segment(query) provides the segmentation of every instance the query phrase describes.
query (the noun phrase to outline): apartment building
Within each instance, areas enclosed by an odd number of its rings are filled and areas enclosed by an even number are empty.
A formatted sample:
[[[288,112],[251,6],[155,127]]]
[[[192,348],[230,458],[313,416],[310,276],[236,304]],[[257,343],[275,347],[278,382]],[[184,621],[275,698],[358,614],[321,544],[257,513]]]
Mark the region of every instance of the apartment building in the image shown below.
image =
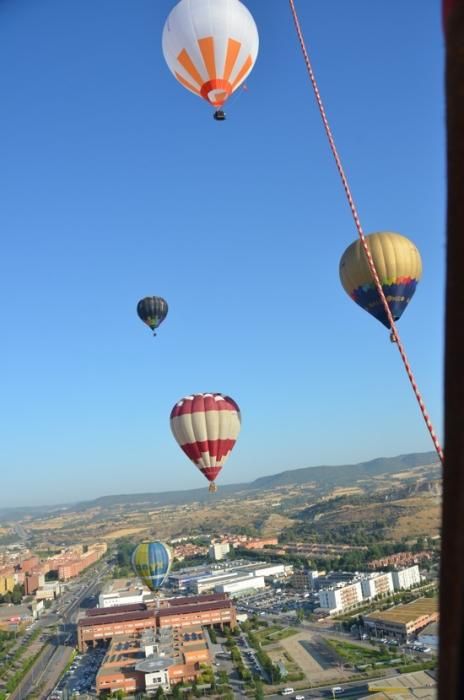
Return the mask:
[[[421,582],[421,578],[418,565],[414,565],[406,568],[396,570],[392,572],[393,585],[395,590],[409,589]]]
[[[393,592],[394,589],[392,575],[389,571],[388,573],[371,574],[361,579],[361,583],[363,598],[368,599],[373,599],[380,595],[387,595]]]
[[[360,581],[357,581],[342,587],[322,589],[319,592],[319,604],[320,608],[328,610],[330,614],[343,611],[348,610],[358,605],[363,599],[362,589]]]

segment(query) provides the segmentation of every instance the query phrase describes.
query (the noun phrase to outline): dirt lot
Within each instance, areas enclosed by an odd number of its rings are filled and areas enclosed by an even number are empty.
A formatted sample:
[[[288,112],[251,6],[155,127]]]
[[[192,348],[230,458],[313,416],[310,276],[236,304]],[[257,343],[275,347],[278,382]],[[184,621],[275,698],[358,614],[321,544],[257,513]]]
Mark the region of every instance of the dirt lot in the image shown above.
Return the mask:
[[[317,682],[336,680],[342,680],[348,675],[340,666],[337,658],[324,643],[321,637],[308,631],[281,640],[277,646],[266,647],[266,651],[274,661],[286,660],[282,657],[285,650],[293,659],[310,681]]]

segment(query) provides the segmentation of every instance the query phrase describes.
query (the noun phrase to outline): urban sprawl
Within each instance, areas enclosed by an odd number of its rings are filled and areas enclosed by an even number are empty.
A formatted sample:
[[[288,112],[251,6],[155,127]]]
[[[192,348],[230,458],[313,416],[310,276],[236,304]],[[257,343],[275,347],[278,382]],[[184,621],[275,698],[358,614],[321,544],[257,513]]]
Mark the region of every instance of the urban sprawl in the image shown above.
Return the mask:
[[[115,579],[117,549],[102,542],[90,547],[75,545],[50,556],[36,555],[21,545],[5,547],[0,559],[0,629],[4,639],[0,675],[0,697],[15,697],[13,680],[25,666],[23,659],[31,660],[18,682],[27,684],[32,666],[48,653],[48,662],[42,667],[42,697],[54,700],[87,695],[129,697],[198,694],[198,690],[216,697],[261,697],[262,691],[312,698],[308,687],[317,686],[330,697],[344,690],[344,684],[358,681],[360,694],[354,697],[373,696],[378,686],[387,698],[385,687],[391,684],[393,669],[412,662],[423,667],[398,675],[407,693],[418,682],[434,696],[435,683],[433,668],[438,643],[436,583],[428,571],[421,571],[421,562],[430,560],[430,552],[406,552],[371,561],[363,572],[318,570],[285,561],[285,554],[303,554],[309,561],[322,551],[334,555],[335,545],[279,545],[277,538],[260,539],[225,535],[205,546],[185,538],[171,542],[176,564],[160,594],[147,590],[133,574]],[[311,645],[325,651],[328,663],[315,663]],[[269,550],[282,557],[282,561],[259,560]],[[351,662],[343,664],[343,654],[353,647]],[[201,558],[203,563],[189,566],[187,562]],[[306,639],[308,661],[304,656]]]

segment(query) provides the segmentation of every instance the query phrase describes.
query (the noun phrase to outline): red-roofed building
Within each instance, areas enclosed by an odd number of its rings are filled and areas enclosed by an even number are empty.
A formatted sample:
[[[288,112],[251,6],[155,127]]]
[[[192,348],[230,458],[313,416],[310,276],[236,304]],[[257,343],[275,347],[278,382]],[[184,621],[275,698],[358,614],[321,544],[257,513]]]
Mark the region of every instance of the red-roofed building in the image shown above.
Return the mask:
[[[136,611],[120,613],[115,611],[111,614],[93,615],[80,619],[77,624],[77,635],[78,647],[80,651],[85,651],[86,648],[94,645],[101,641],[106,642],[110,641],[114,636],[121,635],[134,635],[139,634],[144,630],[150,629],[155,630],[156,626],[156,622],[153,610]]]
[[[236,610],[231,600],[227,600],[221,601],[200,603],[192,605],[178,605],[171,607],[159,609],[156,614],[157,618],[157,627],[163,627],[172,626],[180,628],[194,624],[199,624],[203,626],[220,626],[221,628],[225,625],[234,628],[236,625]]]
[[[173,684],[184,682],[194,682],[201,674],[203,665],[212,662],[207,641],[201,627],[193,626],[181,631],[173,629],[144,634],[140,636],[115,636],[110,645],[96,677],[97,694],[107,694],[119,691],[132,694],[148,692],[151,696],[160,687],[169,692]]]
[[[193,625],[229,627],[233,629],[236,625],[236,610],[232,601],[224,594],[213,594],[215,595],[168,599],[163,601],[163,607],[157,608],[149,608],[144,604],[129,605],[116,608],[108,608],[92,609],[88,611],[86,616],[78,621],[77,628],[78,646],[81,651],[101,641],[107,642],[116,635],[132,635],[140,633],[146,629],[154,629],[166,627],[185,628]]]

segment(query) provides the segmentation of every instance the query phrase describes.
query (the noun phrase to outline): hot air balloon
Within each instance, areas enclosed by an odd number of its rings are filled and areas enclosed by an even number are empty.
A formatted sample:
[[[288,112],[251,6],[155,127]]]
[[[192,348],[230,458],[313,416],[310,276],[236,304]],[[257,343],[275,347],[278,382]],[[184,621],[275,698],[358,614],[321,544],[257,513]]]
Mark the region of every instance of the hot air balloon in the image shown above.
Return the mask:
[[[231,94],[243,83],[252,69],[257,58],[259,43],[257,27],[249,10],[238,0],[181,0],[172,10],[165,23],[162,38],[162,47],[164,56],[169,68],[180,83],[190,91],[204,99],[217,109],[214,116],[221,122],[225,117],[222,107]]]
[[[402,316],[414,293],[422,273],[422,266],[420,254],[413,242],[400,234],[389,232],[378,232],[366,236],[367,241],[382,287],[395,322]],[[340,261],[340,279],[345,290],[354,301],[388,328],[391,328],[383,305],[372,278],[361,242],[357,240],[346,249]]]
[[[140,319],[152,330],[154,335],[156,335],[155,330],[163,321],[166,317],[168,312],[168,304],[163,298],[154,296],[152,297],[146,297],[140,300],[137,305],[137,313]]]
[[[152,542],[144,542],[137,545],[132,555],[132,566],[136,574],[151,591],[156,591],[162,587],[169,573],[172,562],[172,554],[170,548],[166,545],[158,541]]]
[[[176,440],[184,452],[210,482],[209,490],[213,492],[217,490],[215,480],[234,446],[240,430],[241,424],[240,409],[234,400],[229,397],[219,393],[205,393],[187,396],[178,401],[172,409],[170,419],[171,429]]]

